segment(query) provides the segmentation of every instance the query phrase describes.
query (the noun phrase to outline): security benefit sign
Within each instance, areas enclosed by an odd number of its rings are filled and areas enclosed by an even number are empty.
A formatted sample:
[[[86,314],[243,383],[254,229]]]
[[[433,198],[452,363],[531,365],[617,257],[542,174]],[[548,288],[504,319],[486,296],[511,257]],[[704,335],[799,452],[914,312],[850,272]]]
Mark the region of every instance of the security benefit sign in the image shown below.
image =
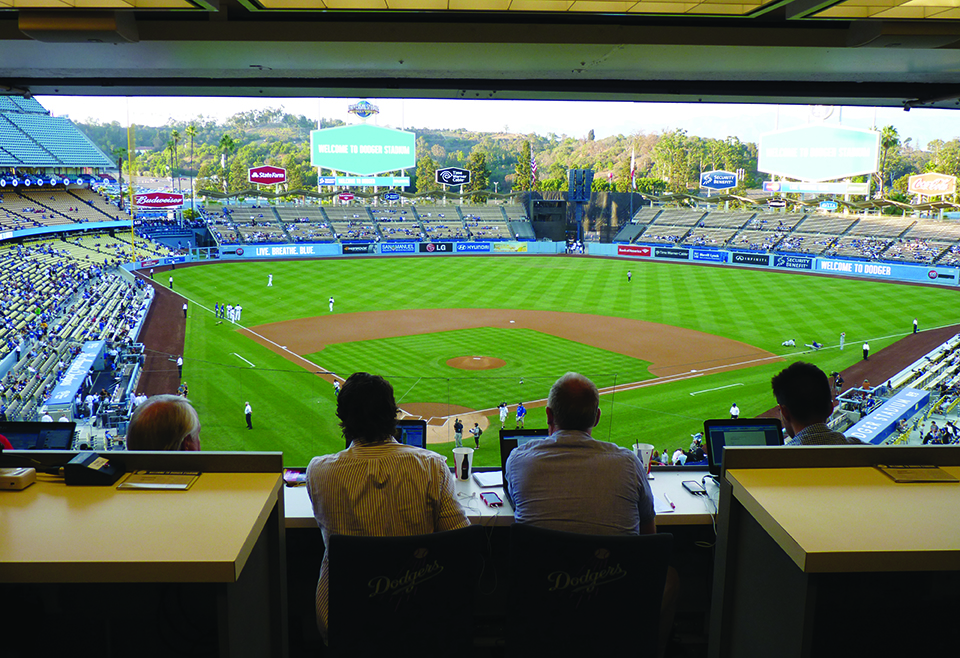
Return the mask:
[[[363,176],[390,171],[412,168],[416,166],[415,149],[415,133],[370,125],[356,125],[311,131],[311,166],[341,171]]]
[[[712,171],[704,172],[700,174],[700,187],[713,190],[721,190],[735,188],[737,185],[737,177],[736,173],[722,170],[714,170]]]
[[[825,181],[877,172],[880,147],[880,133],[876,131],[848,128],[835,125],[817,124],[766,133],[760,137],[758,164],[759,171],[804,181]]]

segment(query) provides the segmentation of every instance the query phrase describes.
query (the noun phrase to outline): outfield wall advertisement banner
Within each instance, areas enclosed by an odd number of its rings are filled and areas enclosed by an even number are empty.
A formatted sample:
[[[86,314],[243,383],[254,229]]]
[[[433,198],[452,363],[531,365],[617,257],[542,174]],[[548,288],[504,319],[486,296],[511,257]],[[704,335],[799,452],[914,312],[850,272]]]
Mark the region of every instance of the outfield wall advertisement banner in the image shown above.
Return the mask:
[[[733,252],[732,255],[731,262],[737,264],[744,264],[765,267],[769,265],[769,255],[765,254]]]
[[[522,242],[516,242],[510,241],[508,242],[497,242],[493,243],[493,253],[527,253],[527,244]]]
[[[773,258],[773,267],[790,269],[809,270],[813,269],[814,257],[797,256],[782,254],[775,254]]]
[[[684,248],[662,247],[654,247],[654,257],[661,258],[689,260],[689,250]]]
[[[650,257],[652,254],[652,247],[641,245],[627,245],[621,244],[617,246],[617,255],[625,256],[646,257]]]
[[[885,280],[905,280],[923,282],[934,282],[942,284],[956,284],[956,270],[952,268],[947,268],[917,265],[906,265],[886,263],[875,263],[860,261],[844,261],[833,259],[818,258],[816,270],[820,272]]]
[[[419,253],[438,254],[449,254],[453,252],[454,243],[450,242],[432,242],[424,243],[422,241],[419,245]]]
[[[491,243],[487,242],[472,242],[468,243],[456,243],[455,250],[458,253],[483,253],[491,251]]]
[[[704,250],[694,249],[692,253],[692,259],[695,261],[723,263],[727,262],[728,252],[716,250]]]
[[[395,243],[385,242],[380,244],[380,253],[385,254],[410,253],[417,253],[417,243]]]

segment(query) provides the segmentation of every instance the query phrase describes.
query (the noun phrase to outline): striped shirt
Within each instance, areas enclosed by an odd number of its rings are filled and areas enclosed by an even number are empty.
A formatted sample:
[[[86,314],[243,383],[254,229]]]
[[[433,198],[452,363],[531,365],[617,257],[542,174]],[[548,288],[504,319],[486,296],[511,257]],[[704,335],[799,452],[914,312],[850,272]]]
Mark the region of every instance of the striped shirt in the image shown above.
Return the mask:
[[[454,495],[452,475],[443,457],[434,452],[390,441],[366,446],[355,442],[347,449],[335,454],[314,457],[307,468],[307,485],[316,520],[321,529],[325,547],[331,534],[342,534],[360,536],[405,536],[457,529],[468,526],[469,522]],[[317,623],[322,634],[326,637],[328,613],[328,556],[325,550],[316,594]]]

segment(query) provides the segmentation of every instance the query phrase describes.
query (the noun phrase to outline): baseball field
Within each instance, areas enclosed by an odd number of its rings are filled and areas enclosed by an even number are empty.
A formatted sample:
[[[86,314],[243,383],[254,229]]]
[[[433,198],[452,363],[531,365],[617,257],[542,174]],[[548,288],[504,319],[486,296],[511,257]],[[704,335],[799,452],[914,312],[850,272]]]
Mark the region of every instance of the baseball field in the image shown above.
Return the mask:
[[[454,417],[485,429],[475,464],[499,466],[497,404],[510,404],[510,427],[519,401],[529,407],[526,428],[546,426],[543,404],[552,381],[570,369],[588,375],[602,390],[602,420],[594,436],[626,446],[641,440],[664,450],[687,446],[706,418],[725,417],[734,401],[748,418],[774,406],[769,379],[792,360],[810,360],[828,372],[845,368],[861,360],[861,343],[868,339],[873,354],[909,334],[916,316],[924,329],[957,323],[956,290],[732,268],[561,256],[453,257],[447,256],[218,263],[175,270],[176,290],[191,302],[186,327],[183,376],[202,421],[201,441],[205,450],[282,450],[288,466],[305,465],[312,456],[342,449],[343,442],[336,419],[333,379],[364,369],[390,379],[402,411],[429,420],[431,448],[451,457]],[[239,325],[214,317],[214,304],[243,305]],[[253,430],[247,430],[242,409],[248,400],[253,408]],[[813,353],[803,345],[816,340],[827,347]],[[846,349],[838,349],[840,332],[846,332]],[[780,346],[791,337],[798,347]]]

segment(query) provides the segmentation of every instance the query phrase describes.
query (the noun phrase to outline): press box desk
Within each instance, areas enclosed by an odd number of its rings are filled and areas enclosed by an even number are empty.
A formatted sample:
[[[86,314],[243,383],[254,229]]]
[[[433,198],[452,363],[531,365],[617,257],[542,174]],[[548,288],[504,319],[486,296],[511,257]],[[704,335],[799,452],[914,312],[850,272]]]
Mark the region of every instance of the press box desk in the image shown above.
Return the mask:
[[[129,460],[127,468],[147,467],[157,470],[204,471],[189,491],[124,491],[112,486],[66,486],[62,480],[42,474],[34,485],[20,492],[0,492],[0,583],[207,583],[214,591],[220,610],[220,656],[282,656],[286,654],[281,455],[241,455],[230,458],[245,468],[266,468],[265,472],[208,472],[217,458],[213,453],[202,453],[203,459],[180,459],[172,463],[166,454],[153,461],[143,456],[156,453],[109,453],[110,459]],[[123,601],[116,605],[137,606],[135,593]]]
[[[911,653],[911,648],[932,656],[941,641],[952,643],[953,625],[934,624],[943,603],[952,609],[960,567],[960,483],[896,483],[872,464],[936,464],[952,475],[960,478],[960,447],[821,447],[736,449],[725,453],[711,632],[711,656],[764,656],[883,655]]]

